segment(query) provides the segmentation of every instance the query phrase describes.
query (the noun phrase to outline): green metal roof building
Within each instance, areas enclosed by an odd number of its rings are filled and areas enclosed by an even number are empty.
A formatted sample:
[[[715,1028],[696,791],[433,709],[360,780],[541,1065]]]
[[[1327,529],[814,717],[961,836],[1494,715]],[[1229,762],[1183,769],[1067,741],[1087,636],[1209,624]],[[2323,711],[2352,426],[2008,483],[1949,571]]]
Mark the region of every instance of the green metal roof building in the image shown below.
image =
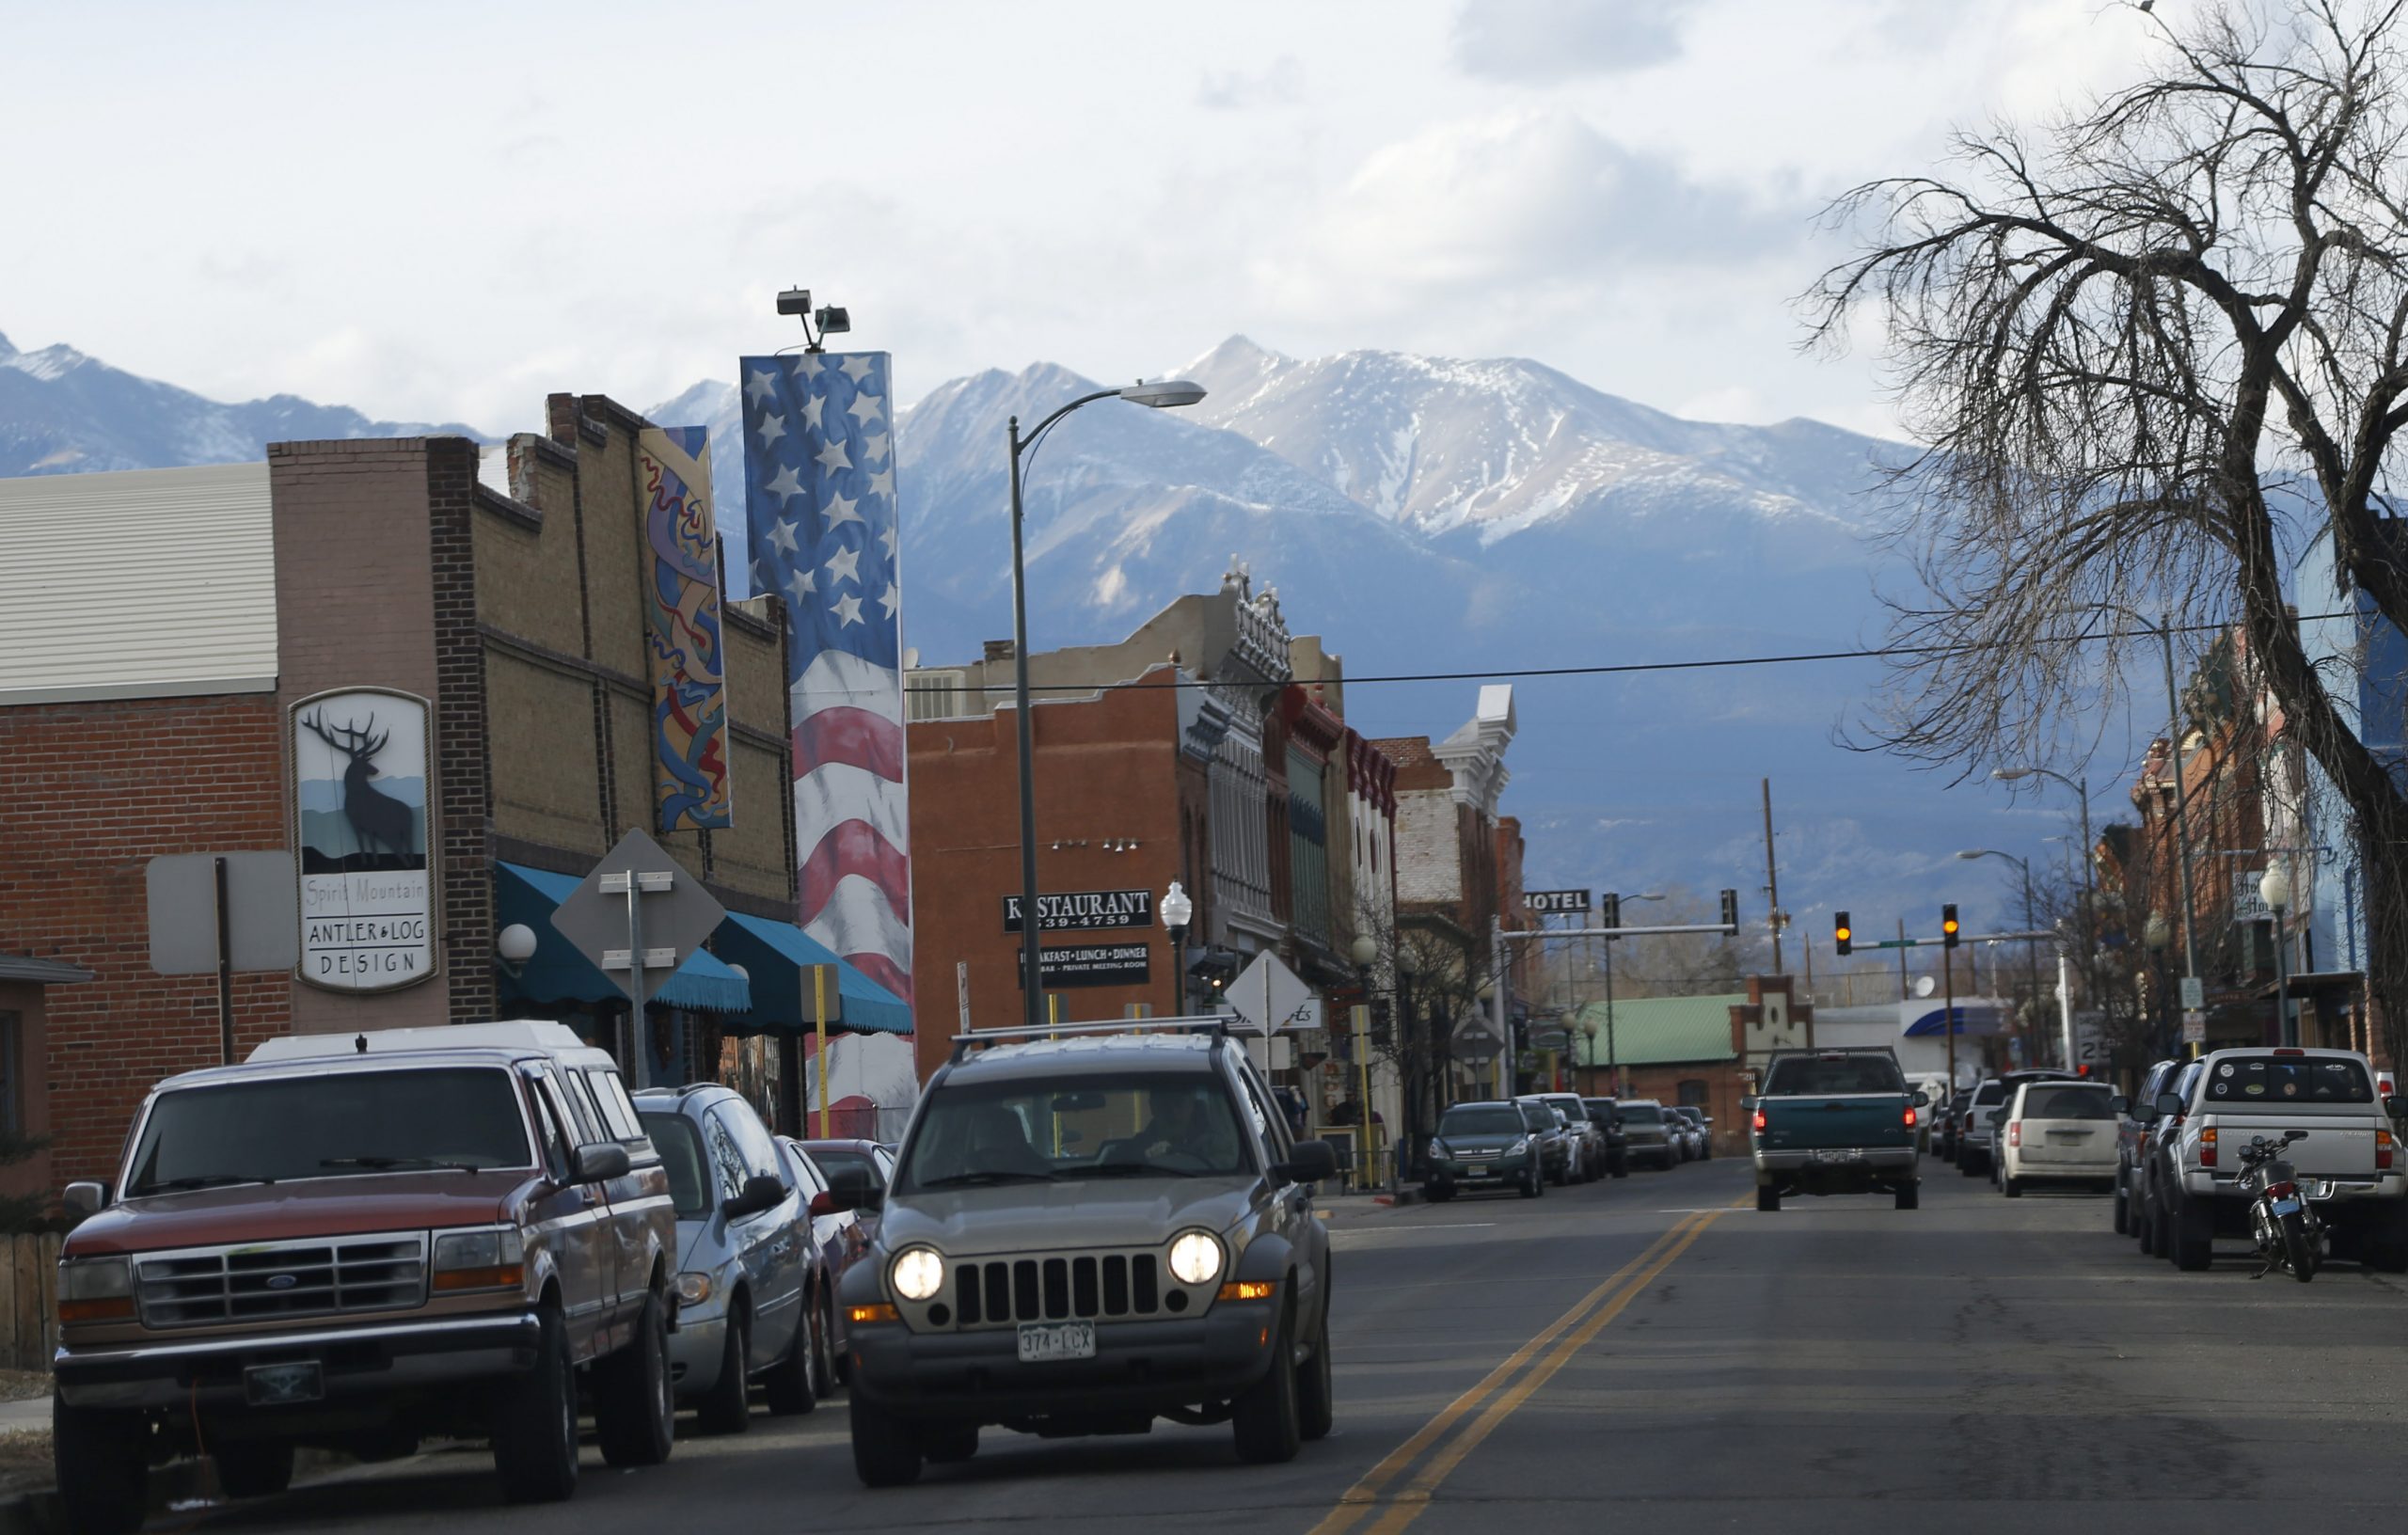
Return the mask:
[[[1730,1009],[1749,1003],[1745,993],[1617,1001],[1612,1007],[1612,1036],[1609,1054],[1606,1004],[1593,1002],[1578,1009],[1571,1024],[1573,1063],[1579,1067],[1604,1066],[1610,1060],[1625,1067],[1736,1060]],[[1592,1038],[1586,1026],[1592,1021],[1597,1028]]]

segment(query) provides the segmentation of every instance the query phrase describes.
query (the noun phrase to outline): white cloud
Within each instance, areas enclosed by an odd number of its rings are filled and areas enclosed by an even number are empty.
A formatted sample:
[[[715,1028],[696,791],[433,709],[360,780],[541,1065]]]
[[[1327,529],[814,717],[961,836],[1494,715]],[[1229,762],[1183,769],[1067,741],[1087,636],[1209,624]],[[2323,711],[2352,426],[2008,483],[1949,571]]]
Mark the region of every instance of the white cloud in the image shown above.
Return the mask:
[[[1691,0],[1466,0],[1455,22],[1451,40],[1456,63],[1470,73],[1521,81],[1556,81],[1588,74],[1623,72],[1670,61],[1682,54],[1681,22],[1697,5]]]

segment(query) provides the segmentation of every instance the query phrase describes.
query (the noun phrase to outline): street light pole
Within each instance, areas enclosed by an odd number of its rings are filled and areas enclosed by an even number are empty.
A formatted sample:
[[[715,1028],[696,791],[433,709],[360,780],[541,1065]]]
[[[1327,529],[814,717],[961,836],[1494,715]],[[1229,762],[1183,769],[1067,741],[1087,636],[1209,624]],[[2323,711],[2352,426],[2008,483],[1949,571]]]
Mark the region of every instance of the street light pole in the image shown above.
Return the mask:
[[[2278,1041],[2283,1047],[2293,1048],[2298,1045],[2296,1026],[2291,1016],[2288,987],[2287,932],[2285,923],[2286,909],[2290,901],[2291,892],[2289,878],[2278,863],[2269,867],[2259,883],[2260,896],[2273,916],[2275,962],[2278,995]]]
[[[1014,631],[1014,689],[1020,802],[1022,956],[1024,1022],[1032,1031],[1046,1024],[1041,972],[1033,772],[1033,726],[1029,692],[1029,660],[1024,569],[1023,462],[1051,428],[1073,411],[1101,399],[1117,398],[1158,409],[1188,405],[1205,398],[1204,388],[1188,381],[1164,381],[1091,392],[1057,408],[1023,438],[1015,414],[1007,419]]]
[[[1966,849],[1956,855],[1961,860],[1974,860],[1984,857],[1997,857],[2016,864],[2020,873],[2025,929],[2028,934],[2037,930],[2030,864],[2027,859],[1997,849]],[[2026,937],[2030,1004],[2035,1016],[2039,1005],[2040,987],[2036,939]],[[2026,1016],[2022,1030],[2028,1066],[2037,1065],[2032,1026],[2034,1017]],[[1950,1086],[1953,1093],[1957,1084],[1952,1080]]]

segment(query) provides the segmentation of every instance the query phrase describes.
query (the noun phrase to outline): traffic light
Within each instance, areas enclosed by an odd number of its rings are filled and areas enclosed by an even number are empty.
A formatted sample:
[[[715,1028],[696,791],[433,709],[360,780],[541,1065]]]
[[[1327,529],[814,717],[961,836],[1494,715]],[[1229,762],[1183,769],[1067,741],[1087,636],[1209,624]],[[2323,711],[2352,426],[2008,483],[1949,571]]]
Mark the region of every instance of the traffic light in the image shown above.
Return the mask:
[[[1726,888],[1720,892],[1720,917],[1721,925],[1726,935],[1735,937],[1738,931],[1737,898],[1735,890]]]
[[[1942,908],[1941,932],[1943,949],[1954,949],[1959,945],[1959,923],[1955,904],[1944,904]]]
[[[1620,928],[1619,907],[1619,894],[1612,893],[1601,893],[1599,900],[1599,926],[1607,930]]]
[[[1846,957],[1852,953],[1852,928],[1848,911],[1835,911],[1834,920],[1835,949],[1838,956]]]

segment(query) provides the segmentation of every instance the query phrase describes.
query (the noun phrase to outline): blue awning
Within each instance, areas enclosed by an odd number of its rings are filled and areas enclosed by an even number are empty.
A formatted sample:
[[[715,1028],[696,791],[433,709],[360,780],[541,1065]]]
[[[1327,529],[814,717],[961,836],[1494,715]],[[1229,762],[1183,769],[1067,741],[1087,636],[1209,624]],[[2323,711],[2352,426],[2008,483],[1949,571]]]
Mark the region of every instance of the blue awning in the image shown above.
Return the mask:
[[[537,935],[536,954],[517,968],[516,977],[502,970],[499,1000],[541,1005],[568,1001],[594,1003],[625,1002],[625,993],[551,926],[550,912],[580,884],[578,878],[498,861],[496,885],[498,926],[523,924]],[[752,992],[746,978],[710,952],[697,950],[652,991],[650,1000],[674,1008],[742,1014],[752,1007]]]
[[[812,1027],[808,1000],[802,994],[800,969],[808,965],[835,965],[844,1029],[858,1033],[909,1034],[912,1032],[911,1010],[899,997],[836,956],[793,924],[771,922],[732,911],[713,938],[721,955],[745,966],[753,978],[752,1020],[772,1029],[799,1031]]]

